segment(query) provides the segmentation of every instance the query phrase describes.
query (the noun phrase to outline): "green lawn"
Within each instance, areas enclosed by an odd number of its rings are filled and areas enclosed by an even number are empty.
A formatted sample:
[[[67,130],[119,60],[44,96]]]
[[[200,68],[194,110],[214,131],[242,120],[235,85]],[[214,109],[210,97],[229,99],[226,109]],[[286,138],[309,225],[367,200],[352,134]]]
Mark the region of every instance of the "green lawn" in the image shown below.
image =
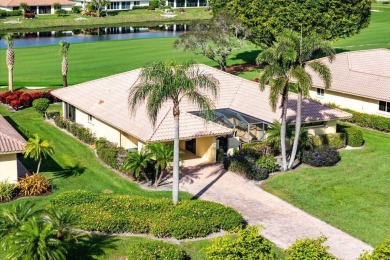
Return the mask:
[[[130,24],[134,26],[138,24],[153,23],[162,23],[184,21],[198,20],[211,19],[211,13],[204,10],[205,8],[189,8],[183,13],[179,13],[179,10],[173,10],[178,16],[171,18],[165,18],[160,15],[165,11],[159,9],[154,11],[142,10],[120,11],[109,12],[108,16],[99,18],[95,17],[83,16],[80,14],[73,14],[63,17],[59,17],[56,15],[38,15],[38,18],[34,19],[23,19],[23,17],[7,17],[6,19],[2,19],[0,23],[0,30],[5,31],[22,31],[28,29],[41,30],[45,28],[55,29],[84,28],[96,26],[101,26],[128,25]],[[22,22],[19,24],[6,24],[3,22],[18,19]],[[86,18],[88,20],[80,21],[76,21],[75,19],[80,17]]]
[[[390,179],[390,135],[363,129],[365,142],[364,148],[356,150],[341,150],[342,160],[337,166],[325,168],[313,168],[307,167],[291,172],[280,174],[266,181],[263,188],[309,213],[344,231],[373,245],[377,244],[390,236],[390,226],[388,222],[390,218],[390,191],[389,187]]]
[[[71,45],[69,57],[69,73],[68,80],[71,85],[134,69],[139,68],[150,62],[157,60],[169,60],[174,59],[178,61],[183,61],[191,58],[200,63],[205,63],[212,66],[217,66],[217,64],[201,56],[196,55],[189,52],[178,51],[173,48],[173,43],[176,38],[155,38],[153,39],[141,39],[76,43]],[[16,48],[15,52],[14,85],[18,87],[25,86],[49,86],[53,88],[60,87],[62,83],[61,66],[61,58],[59,54],[59,45],[51,46]],[[228,65],[244,63],[254,60],[258,53],[255,46],[249,44],[249,47],[239,52],[235,52],[228,61]],[[0,62],[0,85],[7,85],[7,68],[5,62]],[[5,61],[5,49],[0,49],[0,61]]]

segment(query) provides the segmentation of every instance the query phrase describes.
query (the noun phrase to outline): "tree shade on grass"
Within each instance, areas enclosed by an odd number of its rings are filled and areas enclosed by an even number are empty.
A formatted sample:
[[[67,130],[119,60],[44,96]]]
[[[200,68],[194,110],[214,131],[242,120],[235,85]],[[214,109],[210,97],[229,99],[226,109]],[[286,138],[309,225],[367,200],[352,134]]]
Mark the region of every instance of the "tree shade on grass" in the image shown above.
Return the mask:
[[[389,135],[363,129],[365,140],[364,148],[356,150],[341,150],[342,161],[336,166],[323,168],[303,168],[292,172],[281,174],[267,180],[263,186],[264,189],[336,227],[375,246],[389,236],[390,230],[388,223],[390,216],[390,192],[388,186],[390,179],[389,171],[390,165],[388,158],[390,151],[390,139]]]

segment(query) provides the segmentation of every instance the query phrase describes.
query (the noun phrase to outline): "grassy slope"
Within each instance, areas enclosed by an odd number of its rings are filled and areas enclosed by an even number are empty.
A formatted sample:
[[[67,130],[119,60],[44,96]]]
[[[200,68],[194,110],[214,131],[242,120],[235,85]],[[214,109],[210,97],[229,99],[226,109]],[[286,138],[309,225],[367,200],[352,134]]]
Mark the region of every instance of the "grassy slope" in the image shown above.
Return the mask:
[[[174,10],[177,16],[172,18],[166,18],[162,17],[163,11],[159,10],[154,11],[140,10],[117,12],[109,12],[109,16],[101,18],[84,16],[80,14],[73,14],[63,17],[58,17],[55,15],[39,15],[37,19],[24,19],[21,17],[9,17],[0,21],[0,30],[5,31],[10,31],[30,29],[55,28],[59,29],[62,28],[71,28],[69,27],[78,28],[82,27],[84,28],[94,26],[104,26],[124,24],[138,24],[148,22],[157,22],[162,23],[179,21],[202,20],[211,18],[211,12],[206,12],[204,8],[191,8],[187,9],[185,13],[180,14],[178,10]],[[22,22],[19,24],[5,24],[4,21],[17,20],[18,18]],[[75,21],[75,19],[81,17],[88,19],[85,21]]]
[[[217,64],[203,57],[187,52],[175,50],[172,46],[176,38],[156,38],[154,39],[139,39],[129,40],[107,41],[71,44],[69,58],[69,75],[68,77],[70,85],[91,80],[141,67],[150,62],[157,60],[165,60],[174,59],[178,61],[183,61],[192,57],[197,62],[217,66]],[[62,78],[61,73],[61,58],[59,54],[59,46],[50,46],[19,48],[15,49],[14,85],[18,87],[23,86],[41,86],[60,87]],[[246,50],[234,53],[228,61],[228,64],[246,63],[255,57],[257,53],[254,46],[250,45]],[[0,62],[0,85],[7,85],[7,68],[5,62]],[[3,48],[0,52],[0,61],[5,61],[5,51]]]
[[[390,227],[388,223],[390,216],[390,194],[389,190],[390,176],[389,172],[390,166],[389,156],[390,152],[390,135],[364,130],[365,148],[358,150],[341,150],[342,160],[337,166],[325,168],[303,168],[296,171],[278,175],[266,181],[263,188],[281,198],[360,239],[374,245],[382,241],[390,235]]]

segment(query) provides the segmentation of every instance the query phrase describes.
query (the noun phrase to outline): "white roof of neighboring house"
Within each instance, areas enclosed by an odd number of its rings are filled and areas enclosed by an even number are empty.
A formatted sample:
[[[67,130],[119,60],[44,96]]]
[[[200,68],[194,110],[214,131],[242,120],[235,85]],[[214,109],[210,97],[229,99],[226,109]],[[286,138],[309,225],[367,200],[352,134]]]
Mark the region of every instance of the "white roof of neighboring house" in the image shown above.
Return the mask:
[[[129,90],[137,80],[141,69],[127,72],[103,78],[56,90],[51,92],[54,96],[105,122],[146,142],[155,141],[168,141],[173,139],[174,124],[171,103],[167,102],[162,107],[154,127],[147,116],[146,105],[142,103],[134,113],[130,112],[128,104]],[[259,89],[258,83],[241,78],[205,65],[198,65],[202,73],[211,75],[219,81],[220,87],[218,98],[214,99],[215,108],[229,108],[239,112],[271,123],[280,118],[280,110],[274,113],[269,105],[268,98],[269,94],[268,87],[263,93]],[[232,130],[216,123],[208,122],[200,117],[187,112],[198,111],[197,107],[184,99],[180,105],[180,139],[186,139],[203,136],[214,136],[231,134]],[[323,121],[351,117],[348,113],[328,107],[310,99],[303,99],[302,122],[317,121]],[[289,119],[295,119],[296,99],[296,94],[290,94],[288,114]]]
[[[26,141],[1,115],[0,117],[0,154],[3,153],[17,153],[21,152],[24,148]]]
[[[74,5],[75,3],[71,1],[67,0],[0,0],[0,6],[9,7],[19,7],[21,3],[26,3],[30,6],[50,6],[54,4],[54,3],[58,3],[62,5]]]
[[[334,91],[373,99],[377,100],[390,101],[390,50],[386,49],[375,49],[371,50],[355,51],[337,54],[334,61],[331,64],[326,57],[317,60],[322,62],[328,66],[332,74],[332,81],[330,90]],[[317,87],[324,88],[324,83],[313,70],[307,69],[312,74],[313,84]]]

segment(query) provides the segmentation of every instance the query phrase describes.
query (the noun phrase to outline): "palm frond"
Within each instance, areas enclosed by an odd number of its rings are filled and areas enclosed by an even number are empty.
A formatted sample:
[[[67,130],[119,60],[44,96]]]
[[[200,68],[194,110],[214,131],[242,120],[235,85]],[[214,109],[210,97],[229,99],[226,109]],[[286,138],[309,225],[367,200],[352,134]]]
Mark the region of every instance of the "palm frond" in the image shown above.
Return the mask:
[[[322,79],[325,84],[325,87],[326,89],[330,87],[332,79],[330,70],[328,66],[319,61],[312,61],[314,62],[310,62],[306,65],[309,66],[315,72],[316,72],[321,79]]]

